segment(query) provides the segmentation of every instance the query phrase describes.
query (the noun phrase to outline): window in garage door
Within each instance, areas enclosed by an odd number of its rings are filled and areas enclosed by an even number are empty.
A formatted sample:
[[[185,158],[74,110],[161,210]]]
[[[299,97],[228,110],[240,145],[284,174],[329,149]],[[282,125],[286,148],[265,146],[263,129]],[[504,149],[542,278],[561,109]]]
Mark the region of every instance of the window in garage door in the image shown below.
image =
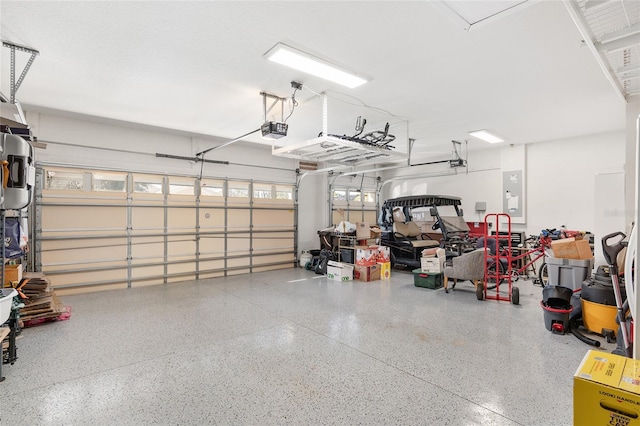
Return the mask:
[[[377,224],[376,213],[376,204],[375,189],[364,189],[344,187],[337,187],[332,190],[332,216],[333,224],[336,224],[344,220],[352,223],[361,222],[366,222],[372,225]]]

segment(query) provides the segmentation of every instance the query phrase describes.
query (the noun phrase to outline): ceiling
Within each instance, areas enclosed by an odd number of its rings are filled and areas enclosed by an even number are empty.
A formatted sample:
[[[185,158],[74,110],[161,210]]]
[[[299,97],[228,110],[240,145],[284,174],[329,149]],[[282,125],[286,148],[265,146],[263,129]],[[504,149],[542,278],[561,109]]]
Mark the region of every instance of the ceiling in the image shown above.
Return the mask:
[[[1,1],[1,39],[40,51],[16,95],[26,108],[48,108],[232,139],[258,128],[264,120],[262,91],[282,97],[292,96],[291,80],[303,83],[303,90],[296,93],[298,105],[288,120],[290,134],[279,143],[294,143],[316,137],[322,128],[321,99],[316,93],[328,93],[329,130],[337,134],[352,134],[357,116],[377,116],[376,120],[409,123],[398,128],[400,145],[407,136],[414,139],[414,158],[421,159],[451,154],[451,140],[468,141],[469,150],[489,148],[490,144],[468,137],[467,131],[489,128],[514,145],[625,129],[625,102],[616,92],[561,1],[530,1],[507,12],[495,14],[496,6],[521,2],[451,2],[456,9],[472,6],[473,17],[464,26],[442,8],[448,5],[434,1],[276,1],[49,2]],[[370,82],[351,90],[265,60],[262,55],[280,41],[342,65],[372,78]],[[2,93],[9,94],[9,49],[2,47]],[[30,55],[17,52],[18,74]],[[482,3],[494,16],[482,19]],[[265,143],[253,134],[248,140]],[[285,116],[289,114],[290,102],[285,103]]]

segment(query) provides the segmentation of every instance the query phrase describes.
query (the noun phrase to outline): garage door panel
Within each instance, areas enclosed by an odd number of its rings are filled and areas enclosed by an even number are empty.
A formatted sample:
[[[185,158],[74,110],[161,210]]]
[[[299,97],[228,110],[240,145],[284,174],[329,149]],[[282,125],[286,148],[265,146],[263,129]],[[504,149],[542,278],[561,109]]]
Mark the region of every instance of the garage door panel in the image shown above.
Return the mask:
[[[228,213],[227,221],[227,225],[229,230],[236,230],[249,229],[250,223],[250,210],[246,209],[231,209]]]
[[[67,206],[62,207],[58,206],[47,206],[47,215],[42,217],[42,226],[43,230],[71,230],[80,228],[88,230],[99,231],[105,229],[115,228],[122,229],[126,226],[126,212],[121,208],[110,207],[80,206],[75,206],[71,208]]]
[[[133,207],[131,211],[131,218],[132,228],[135,230],[162,229],[164,228],[164,208],[153,208]]]
[[[72,239],[48,240],[42,243],[47,247],[42,250],[51,251],[77,251],[84,250],[88,248],[107,248],[117,246],[126,246],[127,242],[126,238],[95,238],[77,239]],[[55,237],[55,234],[50,234],[46,236]]]
[[[279,250],[286,249],[293,250],[293,239],[292,241],[293,232],[287,233],[281,232],[283,233],[263,233],[255,234],[253,241],[253,246],[254,250]]]
[[[164,255],[164,241],[160,238],[133,238],[133,243],[131,246],[131,254],[133,262],[139,262],[144,259],[163,259]]]
[[[36,259],[45,274],[51,275],[57,289],[68,286],[70,292],[76,290],[76,286],[87,286],[86,290],[141,286],[194,279],[197,272],[201,278],[249,273],[253,264],[265,268],[273,268],[269,264],[283,262],[282,267],[293,262],[294,232],[294,205],[291,199],[269,199],[269,187],[274,197],[283,197],[291,186],[220,179],[205,179],[200,200],[195,197],[195,178],[132,173],[101,171],[68,168],[69,173],[59,173],[55,191],[39,189],[36,199],[41,211],[37,230],[40,246]],[[44,168],[36,166],[42,179]],[[65,179],[71,179],[69,186],[65,186]],[[127,190],[130,181],[134,187]]]
[[[224,254],[225,238],[223,237],[209,237],[205,236],[200,239],[200,253],[204,256],[218,254]]]
[[[291,262],[293,265],[294,259],[293,253],[289,254],[282,254],[267,256],[259,256],[254,259],[253,266],[256,267],[262,265],[277,263],[286,262]]]
[[[156,282],[159,277],[163,276],[164,272],[164,265],[157,265],[155,266],[137,267],[133,267],[131,271],[131,277],[136,281],[141,278],[152,277],[156,277]]]
[[[168,245],[167,247],[168,251],[168,255],[172,258],[178,256],[187,256],[194,257],[196,252],[196,242],[191,240],[178,240],[176,241],[168,241]]]
[[[364,214],[365,218],[365,222],[366,222],[371,226],[373,226],[377,224],[377,212],[375,211],[365,211]]]
[[[195,262],[188,262],[184,263],[169,264],[167,270],[169,275],[176,274],[193,274],[193,278],[195,278],[196,265]],[[183,277],[183,279],[189,279],[188,277],[186,278]]]
[[[250,249],[250,238],[248,234],[245,236],[237,234],[239,235],[234,235],[229,237],[227,241],[227,252],[231,254],[235,254],[244,253],[248,254]]]
[[[56,295],[62,298],[72,295],[83,294],[106,291],[112,290],[125,289],[127,288],[127,282],[120,282],[122,283],[101,285],[86,286],[63,288],[56,288]],[[55,286],[53,282],[51,286]]]
[[[200,226],[202,231],[207,231],[224,230],[225,226],[225,210],[222,209],[204,208],[201,207],[199,214],[199,218]]]
[[[47,276],[51,279],[51,283],[54,288],[57,286],[70,286],[77,285],[90,286],[100,282],[107,282],[112,283],[127,282],[126,265],[123,265],[115,269],[107,270],[70,273],[68,268],[59,268],[53,267],[47,268]],[[109,265],[100,265],[102,267]]]
[[[206,271],[221,270],[225,268],[225,261],[223,260],[214,260],[210,261],[204,261],[200,262],[200,269],[201,273],[207,273],[202,271]]]
[[[167,217],[168,217],[167,225],[169,229],[178,230],[190,229],[191,230],[195,229],[196,225],[196,210],[191,208],[169,208]]]
[[[294,222],[293,210],[254,210],[253,221],[254,229],[267,229],[275,227],[292,227]]]
[[[127,256],[127,249],[126,245],[119,245],[121,246],[94,248],[87,248],[75,250],[71,249],[67,250],[48,250],[42,252],[42,264],[63,263],[68,263],[73,264],[95,262],[100,262],[106,260],[116,260],[125,261]]]
[[[242,268],[244,269],[232,270],[228,270],[227,272],[227,276],[233,276],[249,274],[252,271],[248,268]]]
[[[233,268],[238,267],[246,266],[249,267],[250,265],[250,260],[248,256],[240,258],[233,258],[227,259],[227,267]]]
[[[226,273],[222,272],[216,272],[214,273],[201,273],[200,275],[200,279],[210,279],[224,277]]]

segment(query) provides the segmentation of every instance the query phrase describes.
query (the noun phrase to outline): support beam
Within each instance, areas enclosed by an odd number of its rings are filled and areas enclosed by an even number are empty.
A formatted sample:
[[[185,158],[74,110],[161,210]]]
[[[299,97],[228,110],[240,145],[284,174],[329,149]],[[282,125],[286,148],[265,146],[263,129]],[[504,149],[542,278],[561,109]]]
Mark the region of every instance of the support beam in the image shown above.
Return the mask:
[[[630,26],[607,34],[602,37],[600,41],[603,44],[609,43],[613,41],[631,36],[636,34],[640,34],[640,23],[635,24]]]
[[[587,0],[585,4],[585,11],[587,11],[592,12],[592,11],[603,7],[610,4],[610,0]]]
[[[637,65],[628,65],[621,67],[616,70],[616,74],[618,75],[622,75],[635,73],[640,71],[640,64],[635,64]]]
[[[640,44],[640,33],[636,33],[607,42],[596,42],[595,45],[598,52],[604,52],[611,53],[630,48]]]
[[[39,53],[38,51],[25,46],[18,45],[7,41],[2,41],[2,46],[11,49],[10,72],[10,103],[15,104],[16,100],[15,95],[36,57]],[[15,80],[15,51],[20,51],[31,54],[17,82]]]

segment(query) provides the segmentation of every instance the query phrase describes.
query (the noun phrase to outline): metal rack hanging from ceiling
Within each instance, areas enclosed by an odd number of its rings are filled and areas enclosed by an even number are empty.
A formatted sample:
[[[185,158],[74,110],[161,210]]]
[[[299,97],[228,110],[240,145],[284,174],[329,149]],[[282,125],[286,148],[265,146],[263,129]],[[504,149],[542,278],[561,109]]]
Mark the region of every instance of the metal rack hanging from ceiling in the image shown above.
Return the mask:
[[[318,137],[278,147],[273,143],[272,148],[272,154],[278,156],[313,162],[334,164],[346,167],[377,163],[392,163],[407,160],[409,151],[409,141],[406,137],[407,148],[406,153],[386,145],[377,145],[373,143],[361,143],[351,138],[346,138],[330,134],[328,128],[328,107],[327,94],[322,94],[322,132]],[[404,131],[408,136],[408,122],[403,120],[400,124],[405,127]],[[396,139],[399,143],[402,139]]]

